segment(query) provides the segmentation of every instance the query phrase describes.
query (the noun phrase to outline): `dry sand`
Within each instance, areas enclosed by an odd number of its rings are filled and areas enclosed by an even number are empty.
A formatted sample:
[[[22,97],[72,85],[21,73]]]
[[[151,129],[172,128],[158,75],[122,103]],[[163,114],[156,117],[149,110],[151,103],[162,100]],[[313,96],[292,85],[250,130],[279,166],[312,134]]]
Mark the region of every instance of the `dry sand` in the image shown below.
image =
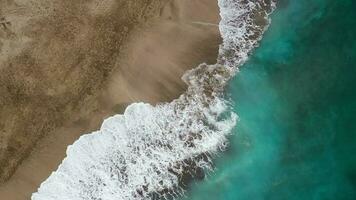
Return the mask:
[[[98,129],[104,118],[117,113],[121,113],[129,103],[142,101],[154,104],[175,99],[184,91],[185,86],[180,78],[185,71],[194,67],[203,62],[215,63],[220,39],[217,24],[219,20],[217,2],[213,0],[135,0],[125,1],[103,0],[105,1],[93,0],[89,4],[79,0],[37,1],[24,0],[14,1],[0,1],[0,19],[3,15],[7,21],[14,22],[0,33],[0,90],[1,94],[0,101],[0,135],[3,139],[0,143],[0,176],[9,173],[21,163],[10,179],[0,186],[0,199],[13,200],[30,199],[31,195],[38,187],[57,167],[65,156],[66,147],[71,144],[82,135]],[[35,10],[31,12],[20,10],[22,4]],[[41,7],[41,3],[54,10],[36,10]],[[29,13],[37,13],[28,20]],[[22,27],[27,27],[29,22],[32,27],[28,30]],[[57,12],[53,17],[47,13]],[[60,21],[50,21],[59,17]]]

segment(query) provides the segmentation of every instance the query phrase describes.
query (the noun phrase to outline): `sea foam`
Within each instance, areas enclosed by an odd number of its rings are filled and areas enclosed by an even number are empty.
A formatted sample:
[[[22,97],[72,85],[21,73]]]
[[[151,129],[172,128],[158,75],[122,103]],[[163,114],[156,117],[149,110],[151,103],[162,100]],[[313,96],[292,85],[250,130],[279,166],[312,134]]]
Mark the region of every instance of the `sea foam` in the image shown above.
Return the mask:
[[[67,149],[67,156],[55,172],[53,172],[47,180],[43,182],[37,192],[32,195],[32,200],[125,200],[166,198],[179,195],[185,191],[181,187],[187,174],[193,177],[203,170],[212,170],[212,157],[226,148],[227,138],[237,121],[237,115],[230,110],[229,102],[223,98],[224,88],[231,77],[238,71],[238,67],[246,61],[251,50],[258,45],[258,42],[269,23],[268,16],[276,5],[273,1],[261,0],[250,1],[242,0],[219,0],[220,13],[222,19],[219,26],[223,41],[220,47],[219,57],[215,65],[201,64],[196,68],[185,73],[183,79],[188,86],[187,91],[174,101],[153,106],[145,103],[135,103],[127,107],[123,115],[116,115],[105,120],[101,126],[100,130],[83,136]]]

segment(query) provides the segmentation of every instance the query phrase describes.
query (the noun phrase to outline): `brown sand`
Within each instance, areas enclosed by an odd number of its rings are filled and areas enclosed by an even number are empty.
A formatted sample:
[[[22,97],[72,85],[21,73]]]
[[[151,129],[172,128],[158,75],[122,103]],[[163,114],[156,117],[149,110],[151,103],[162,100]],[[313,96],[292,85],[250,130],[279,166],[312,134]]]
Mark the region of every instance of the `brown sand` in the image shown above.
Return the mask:
[[[161,1],[141,0],[123,1],[106,1],[110,6],[106,9],[99,0],[92,1],[82,0],[1,0],[0,25],[0,43],[1,49],[0,64],[0,139],[0,182],[4,181],[11,175],[18,165],[30,152],[39,139],[69,122],[73,122],[99,109],[98,99],[110,76],[118,66],[117,61],[128,34],[138,23],[144,23],[146,17],[152,16],[148,13],[161,9]],[[93,12],[97,6],[100,12]]]
[[[185,71],[203,62],[215,63],[220,38],[217,26],[199,23],[204,22],[215,24],[219,21],[217,4],[216,0],[132,0],[128,1],[102,0],[94,0],[84,4],[81,0],[35,1],[28,0],[8,1],[0,0],[0,20],[13,22],[0,31],[0,181],[21,163],[11,178],[0,186],[0,199],[13,200],[29,199],[31,195],[59,164],[64,157],[66,148],[82,135],[98,129],[104,118],[122,112],[129,103],[141,101],[153,103],[168,101],[178,97],[186,88],[180,78]],[[25,10],[21,7],[30,7],[34,10]],[[52,10],[39,10],[45,7]]]

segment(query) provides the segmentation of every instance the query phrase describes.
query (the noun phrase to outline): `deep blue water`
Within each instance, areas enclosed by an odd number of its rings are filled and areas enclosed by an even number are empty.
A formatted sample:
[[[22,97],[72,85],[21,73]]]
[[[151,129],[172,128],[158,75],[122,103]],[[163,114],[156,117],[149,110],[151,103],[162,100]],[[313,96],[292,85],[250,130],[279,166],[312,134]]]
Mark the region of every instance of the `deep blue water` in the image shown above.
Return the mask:
[[[205,180],[193,184],[185,199],[200,200],[258,200],[262,199],[281,200],[337,200],[356,199],[356,0],[280,0],[276,11],[272,17],[272,23],[260,45],[229,86],[227,93],[235,104],[234,108],[240,117],[240,121],[231,139],[230,149],[216,160],[216,171]]]

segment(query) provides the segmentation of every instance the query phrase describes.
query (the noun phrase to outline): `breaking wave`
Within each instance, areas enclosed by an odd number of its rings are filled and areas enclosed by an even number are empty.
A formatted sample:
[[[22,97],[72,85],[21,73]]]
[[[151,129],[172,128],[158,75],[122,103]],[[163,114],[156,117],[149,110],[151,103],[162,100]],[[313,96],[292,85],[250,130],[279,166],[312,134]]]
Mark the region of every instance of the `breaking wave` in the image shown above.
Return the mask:
[[[213,65],[202,64],[196,68],[185,73],[183,79],[188,86],[187,91],[174,101],[153,106],[145,103],[134,103],[127,108],[124,114],[111,117],[104,121],[100,130],[83,136],[67,149],[67,156],[55,172],[45,181],[41,185],[37,193],[32,194],[32,200],[124,200],[147,199],[159,199],[178,196],[184,192],[183,183],[188,179],[203,175],[205,170],[212,170],[212,157],[225,148],[227,144],[227,138],[237,121],[237,115],[230,110],[229,102],[223,98],[224,88],[231,77],[238,71],[238,67],[246,61],[251,50],[256,47],[269,23],[268,15],[272,12],[275,6],[275,1],[261,0],[250,1],[244,0],[219,0],[221,19],[219,28],[224,42],[220,47],[217,64]]]

